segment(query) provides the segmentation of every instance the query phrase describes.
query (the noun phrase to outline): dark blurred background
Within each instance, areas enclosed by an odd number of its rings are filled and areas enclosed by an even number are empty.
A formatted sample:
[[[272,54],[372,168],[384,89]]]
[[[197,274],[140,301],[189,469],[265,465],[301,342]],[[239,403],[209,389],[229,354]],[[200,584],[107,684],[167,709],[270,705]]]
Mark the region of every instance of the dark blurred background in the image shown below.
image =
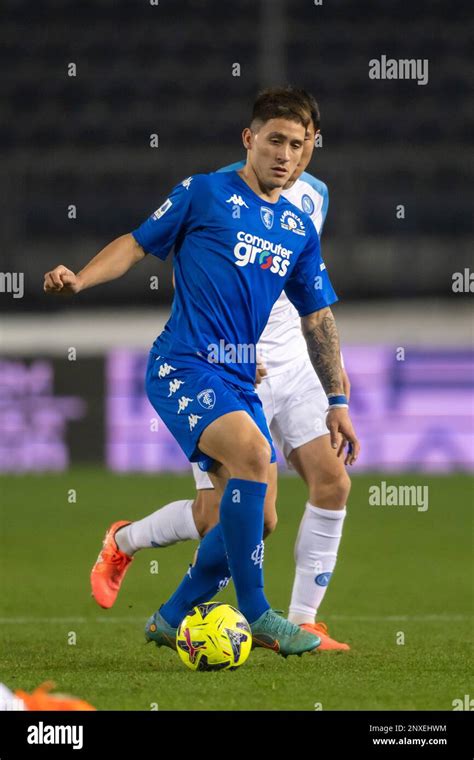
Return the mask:
[[[15,300],[2,293],[0,307],[15,312],[64,308],[64,301],[45,297],[41,291],[43,272],[62,262],[76,271],[111,239],[134,228],[165,199],[171,186],[190,174],[210,170],[243,157],[239,132],[248,122],[253,98],[260,87],[282,82],[305,87],[314,93],[321,106],[323,147],[316,149],[310,171],[329,185],[330,205],[322,246],[336,289],[344,300],[433,296],[453,299],[452,274],[469,266],[473,240],[471,191],[468,184],[474,127],[468,48],[472,43],[471,1],[324,0],[321,6],[310,0],[161,0],[154,6],[147,0],[41,0],[3,0],[1,66],[3,85],[0,143],[2,154],[2,194],[1,271],[25,273],[25,298]],[[66,308],[169,304],[170,278],[160,264],[160,292],[149,290],[149,276],[158,271],[156,261],[147,261],[120,281],[83,294]],[[425,86],[411,80],[373,80],[368,77],[369,60],[379,57],[429,59],[429,81]],[[150,134],[158,134],[159,147],[150,148]],[[406,218],[397,219],[396,207],[403,204]],[[68,76],[68,64],[76,63],[76,77]],[[76,207],[77,218],[67,218],[70,204]]]

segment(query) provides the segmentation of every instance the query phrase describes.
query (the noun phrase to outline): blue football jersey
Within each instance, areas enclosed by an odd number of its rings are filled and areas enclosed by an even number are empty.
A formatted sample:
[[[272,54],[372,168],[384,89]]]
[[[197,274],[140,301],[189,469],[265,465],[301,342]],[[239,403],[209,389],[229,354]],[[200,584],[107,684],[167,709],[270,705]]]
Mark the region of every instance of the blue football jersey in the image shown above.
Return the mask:
[[[320,253],[319,237],[309,216],[282,197],[274,204],[260,198],[235,171],[191,176],[175,187],[169,197],[132,235],[145,251],[164,260],[174,246],[175,294],[170,317],[163,331],[153,344],[157,353],[166,357],[178,357],[190,363],[215,362],[214,367],[232,382],[248,389],[253,388],[256,366],[256,344],[266,324],[273,305],[283,289],[302,317],[327,306],[337,300]]]
[[[329,201],[328,189],[325,183],[308,172],[304,171],[289,190],[283,190],[281,195],[308,214],[313,221],[320,237],[322,232],[328,209]],[[229,164],[216,170],[218,173],[223,172],[236,171],[242,169],[246,162],[243,160]]]

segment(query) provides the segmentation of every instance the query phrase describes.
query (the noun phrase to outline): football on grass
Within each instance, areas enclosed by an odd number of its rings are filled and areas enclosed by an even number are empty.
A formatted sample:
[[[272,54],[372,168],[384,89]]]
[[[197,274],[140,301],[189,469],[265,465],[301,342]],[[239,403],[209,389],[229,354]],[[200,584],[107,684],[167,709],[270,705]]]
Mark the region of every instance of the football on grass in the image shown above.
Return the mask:
[[[195,671],[232,670],[242,665],[247,659],[250,653],[252,642],[252,637],[250,627],[244,616],[236,609],[230,605],[213,602],[209,602],[198,605],[186,616],[178,627],[176,640],[179,657],[188,668]]]

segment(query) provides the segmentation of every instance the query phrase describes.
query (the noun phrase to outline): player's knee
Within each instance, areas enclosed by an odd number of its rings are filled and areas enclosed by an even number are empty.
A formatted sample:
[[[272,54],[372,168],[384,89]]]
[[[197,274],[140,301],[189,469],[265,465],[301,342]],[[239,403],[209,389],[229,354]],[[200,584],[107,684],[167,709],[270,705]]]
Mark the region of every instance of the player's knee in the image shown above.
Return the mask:
[[[349,495],[351,487],[351,480],[345,470],[340,470],[336,472],[328,472],[323,476],[315,477],[310,484],[310,502],[317,506],[336,508],[342,507],[346,505]]]
[[[348,474],[344,470],[335,478],[334,487],[335,493],[339,502],[345,505],[349,496],[351,488],[351,480]]]
[[[246,447],[244,455],[240,459],[240,465],[249,476],[255,477],[265,483],[268,477],[268,472],[271,456],[271,450],[268,441],[263,438],[253,442]]]

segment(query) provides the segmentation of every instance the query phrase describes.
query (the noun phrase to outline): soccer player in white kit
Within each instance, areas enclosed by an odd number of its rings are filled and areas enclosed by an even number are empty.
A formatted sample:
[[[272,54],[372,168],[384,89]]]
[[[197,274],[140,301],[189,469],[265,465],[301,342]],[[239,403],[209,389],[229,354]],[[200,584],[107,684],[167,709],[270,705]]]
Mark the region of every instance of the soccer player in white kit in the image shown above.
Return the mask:
[[[351,485],[341,456],[337,455],[325,421],[328,407],[327,398],[310,362],[297,311],[283,291],[275,304],[257,348],[261,363],[257,380],[257,388],[272,436],[290,467],[295,469],[308,486],[308,496],[295,545],[296,569],[288,619],[320,637],[321,644],[317,651],[332,650],[349,650],[349,645],[330,638],[326,624],[314,621],[335,567],[346,511],[346,504]],[[91,573],[93,595],[102,607],[112,607],[123,579],[135,552],[142,548],[163,547],[186,539],[199,539],[218,522],[219,500],[208,475],[193,464],[197,498],[172,502],[137,522],[117,521],[107,531],[101,553]],[[284,196],[310,216],[320,236],[328,208],[328,192],[326,184],[304,171],[311,159],[319,129],[319,108],[313,97],[306,93],[311,120],[307,130],[301,163],[282,192]],[[275,464],[269,481],[265,505],[265,537],[276,528],[276,519],[277,473]],[[344,370],[345,395],[349,395],[350,383]],[[223,171],[240,168],[243,162],[226,167]]]

